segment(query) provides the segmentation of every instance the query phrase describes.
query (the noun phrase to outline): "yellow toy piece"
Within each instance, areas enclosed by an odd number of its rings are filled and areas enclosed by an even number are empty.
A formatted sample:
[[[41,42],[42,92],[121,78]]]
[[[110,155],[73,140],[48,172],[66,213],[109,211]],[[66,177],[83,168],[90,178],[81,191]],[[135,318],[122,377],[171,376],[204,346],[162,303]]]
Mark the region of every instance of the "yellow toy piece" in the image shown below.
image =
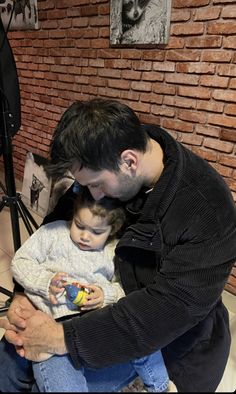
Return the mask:
[[[73,283],[65,286],[66,294],[67,298],[74,304],[80,307],[82,305],[85,303],[87,295],[90,294],[90,290],[85,287],[78,285],[80,284]]]

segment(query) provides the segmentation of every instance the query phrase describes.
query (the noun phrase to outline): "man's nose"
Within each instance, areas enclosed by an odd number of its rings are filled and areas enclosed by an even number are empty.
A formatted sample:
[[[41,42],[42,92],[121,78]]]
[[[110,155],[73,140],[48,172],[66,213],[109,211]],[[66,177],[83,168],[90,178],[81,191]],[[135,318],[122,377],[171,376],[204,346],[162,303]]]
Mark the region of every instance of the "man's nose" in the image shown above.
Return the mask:
[[[104,196],[105,198],[105,195],[101,190],[97,189],[89,188],[91,194],[95,201],[96,199],[96,201],[102,199]]]

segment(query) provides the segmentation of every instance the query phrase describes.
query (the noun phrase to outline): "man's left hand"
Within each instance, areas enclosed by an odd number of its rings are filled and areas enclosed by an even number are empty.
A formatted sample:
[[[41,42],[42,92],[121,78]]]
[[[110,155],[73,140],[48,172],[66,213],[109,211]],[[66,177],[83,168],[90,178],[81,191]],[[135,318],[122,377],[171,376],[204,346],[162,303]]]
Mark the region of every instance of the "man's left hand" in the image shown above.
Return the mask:
[[[38,362],[46,360],[55,354],[61,355],[67,353],[64,337],[64,333],[63,326],[59,323],[58,323],[49,316],[41,311],[37,310],[32,314],[29,314],[25,309],[18,308],[17,313],[20,316],[26,321],[26,327],[23,329],[19,329],[15,332],[7,330],[5,334],[7,341],[15,345],[17,353],[21,356],[26,358],[26,359]]]

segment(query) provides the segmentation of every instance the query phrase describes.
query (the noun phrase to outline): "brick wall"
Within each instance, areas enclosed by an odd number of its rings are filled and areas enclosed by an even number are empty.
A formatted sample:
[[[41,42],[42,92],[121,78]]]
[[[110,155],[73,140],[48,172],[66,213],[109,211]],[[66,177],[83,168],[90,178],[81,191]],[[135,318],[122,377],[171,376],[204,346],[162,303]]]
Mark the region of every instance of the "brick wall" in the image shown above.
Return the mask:
[[[47,157],[49,143],[54,128],[62,112],[74,100],[87,99],[97,96],[119,99],[131,106],[138,114],[142,122],[158,124],[170,131],[173,136],[210,162],[224,177],[229,185],[236,201],[236,130],[236,1],[228,0],[172,0],[170,39],[167,47],[109,48],[109,0],[38,0],[40,29],[36,31],[22,31],[10,32],[8,37],[15,56],[19,76],[22,105],[22,127],[14,138],[14,160],[16,177],[22,178],[26,152],[29,150]]]
[[[109,0],[38,0],[40,29],[36,31],[18,31],[9,33],[8,37],[14,53],[19,77],[22,106],[22,127],[13,139],[15,176],[22,180],[26,153],[30,150],[46,157],[52,133],[64,109],[75,100],[88,99],[97,96],[119,99],[131,106],[138,114],[142,122],[158,124],[165,128],[177,139],[210,162],[222,175],[229,185],[236,201],[236,52],[236,1],[228,0],[172,0],[170,39],[167,47],[110,48],[109,43]]]

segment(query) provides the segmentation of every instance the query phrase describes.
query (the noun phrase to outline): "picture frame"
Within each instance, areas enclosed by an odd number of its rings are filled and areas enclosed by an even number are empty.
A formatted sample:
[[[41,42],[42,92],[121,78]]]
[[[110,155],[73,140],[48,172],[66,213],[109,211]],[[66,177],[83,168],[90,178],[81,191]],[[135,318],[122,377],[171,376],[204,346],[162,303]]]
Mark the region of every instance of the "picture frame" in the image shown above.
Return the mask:
[[[39,28],[38,19],[38,13],[37,0],[19,0],[15,1],[11,0],[2,0],[0,3],[0,16],[5,30],[13,31],[14,30],[26,30],[37,29]]]
[[[153,45],[159,44],[160,45],[164,45],[168,43],[170,26],[171,4],[171,0],[110,0],[110,44],[113,46]]]
[[[52,182],[51,178],[48,178],[44,169],[44,165],[47,163],[47,159],[40,156],[29,151],[26,156],[23,181],[22,187],[21,198],[26,207],[31,210],[38,214],[40,217],[44,218],[48,212],[49,207],[49,203],[51,192],[52,186]]]

